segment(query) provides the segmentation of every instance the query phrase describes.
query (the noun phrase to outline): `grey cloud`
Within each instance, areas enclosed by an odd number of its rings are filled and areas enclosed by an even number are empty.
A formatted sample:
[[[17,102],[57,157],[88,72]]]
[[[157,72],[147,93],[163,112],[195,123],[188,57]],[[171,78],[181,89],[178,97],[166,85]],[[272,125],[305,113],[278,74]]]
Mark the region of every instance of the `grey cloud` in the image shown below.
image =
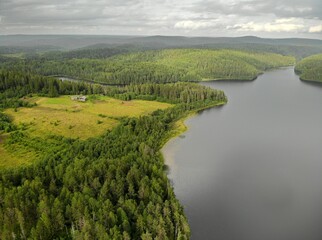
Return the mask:
[[[201,0],[191,7],[191,10],[197,12],[202,12],[222,14],[230,14],[244,16],[260,16],[264,14],[270,14],[274,15],[278,17],[292,17],[315,18],[322,19],[322,1],[318,0],[309,0],[305,1],[299,0],[256,0],[234,1],[227,1],[223,2],[219,1]]]
[[[1,4],[0,14],[1,18],[0,29],[3,28],[10,32],[25,28],[26,30],[22,33],[28,33],[28,31],[34,31],[38,28],[37,33],[46,32],[49,30],[55,33],[62,31],[65,33],[77,33],[77,31],[83,31],[82,34],[93,30],[106,29],[112,31],[117,31],[119,27],[125,29],[132,28],[136,28],[140,26],[144,26],[146,21],[146,16],[137,9],[141,7],[141,1],[130,0],[114,1],[92,1],[88,0],[70,1],[72,0],[62,1],[58,0],[54,1],[7,1]]]
[[[216,36],[221,35],[240,35],[240,29],[245,30],[255,27],[264,31],[270,27],[263,27],[249,24],[254,22],[268,26],[280,18],[289,18],[296,17],[303,25],[307,32],[311,32],[311,36],[317,36],[321,24],[322,6],[321,0],[309,0],[305,1],[293,0],[215,0],[180,0],[174,1],[168,0],[53,0],[0,0],[0,34],[22,33],[27,34],[38,33],[45,33],[120,34],[135,34],[192,35]]]

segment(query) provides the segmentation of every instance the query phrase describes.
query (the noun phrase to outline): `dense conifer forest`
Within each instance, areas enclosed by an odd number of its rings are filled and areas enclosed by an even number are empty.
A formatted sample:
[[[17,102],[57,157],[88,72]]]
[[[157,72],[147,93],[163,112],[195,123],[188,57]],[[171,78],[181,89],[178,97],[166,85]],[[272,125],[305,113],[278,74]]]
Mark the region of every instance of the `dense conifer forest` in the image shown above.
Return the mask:
[[[265,70],[276,67],[286,66],[294,64],[294,57],[284,56],[272,53],[260,53],[231,50],[182,49],[170,49],[166,50],[158,50],[116,55],[105,59],[90,59],[91,53],[94,51],[93,56],[97,55],[96,50],[87,51],[87,58],[83,58],[83,52],[77,52],[79,58],[57,57],[53,58],[53,54],[37,56],[33,58],[8,60],[1,65],[5,68],[49,76],[54,75],[66,76],[103,83],[114,84],[157,83],[164,83],[184,81],[195,81],[219,79],[248,80],[252,80]],[[112,55],[116,50],[105,52]],[[67,53],[73,56],[73,52]]]

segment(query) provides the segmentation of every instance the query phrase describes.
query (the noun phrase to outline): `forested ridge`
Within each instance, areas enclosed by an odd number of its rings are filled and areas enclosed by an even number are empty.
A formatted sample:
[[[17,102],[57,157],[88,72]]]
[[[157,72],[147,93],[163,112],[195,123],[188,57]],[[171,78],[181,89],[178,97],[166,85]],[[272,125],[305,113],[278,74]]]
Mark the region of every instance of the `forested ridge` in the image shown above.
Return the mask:
[[[62,58],[58,60],[46,55],[28,59],[5,60],[2,64],[3,68],[44,75],[60,75],[98,82],[112,84],[164,83],[184,81],[195,81],[219,79],[248,80],[255,79],[259,74],[268,69],[277,67],[286,66],[294,64],[294,57],[287,56],[271,53],[261,53],[231,50],[182,49],[168,49],[164,50],[147,51],[124,54],[120,54],[102,59],[89,59],[90,55],[86,58]]]
[[[223,92],[191,83],[151,84],[131,85],[124,87],[108,87],[85,83],[65,82],[52,78],[26,73],[20,73],[12,71],[0,71],[0,104],[2,109],[10,107],[18,108],[22,106],[34,107],[24,100],[23,96],[36,94],[47,96],[56,96],[62,94],[102,94],[125,100],[136,99],[146,99],[164,101],[175,104],[174,107],[156,111],[150,115],[137,118],[123,118],[118,126],[99,137],[84,141],[54,136],[41,138],[28,136],[24,130],[14,125],[9,117],[1,112],[0,119],[0,131],[6,132],[7,137],[4,144],[8,147],[18,144],[35,149],[39,155],[39,160],[29,166],[0,170],[0,239],[189,239],[190,230],[182,207],[175,197],[172,186],[167,178],[162,157],[159,151],[163,144],[172,134],[175,122],[193,111],[224,103],[228,101]]]
[[[301,76],[299,77],[303,80],[313,81],[322,82],[322,54],[318,54],[303,59],[295,65],[295,72]]]

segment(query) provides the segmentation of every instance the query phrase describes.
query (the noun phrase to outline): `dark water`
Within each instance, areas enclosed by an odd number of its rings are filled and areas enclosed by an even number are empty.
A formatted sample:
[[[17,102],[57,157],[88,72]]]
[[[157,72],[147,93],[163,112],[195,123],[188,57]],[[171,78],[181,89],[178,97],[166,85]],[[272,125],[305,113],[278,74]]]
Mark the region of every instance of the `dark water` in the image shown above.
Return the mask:
[[[192,230],[192,239],[241,240],[322,240],[322,85],[314,85],[300,81],[291,68],[267,72],[256,80],[251,82],[209,82],[204,85],[224,90],[229,99],[229,103],[223,107],[207,110],[185,122],[190,127],[183,138],[175,138],[164,149],[166,161],[170,166],[170,177],[173,181],[176,194],[185,208]]]
[[[98,84],[104,86],[125,86],[125,84],[113,84],[98,82],[93,80],[83,79],[77,79],[65,76],[53,76],[62,81],[79,82],[87,83],[92,84]]]

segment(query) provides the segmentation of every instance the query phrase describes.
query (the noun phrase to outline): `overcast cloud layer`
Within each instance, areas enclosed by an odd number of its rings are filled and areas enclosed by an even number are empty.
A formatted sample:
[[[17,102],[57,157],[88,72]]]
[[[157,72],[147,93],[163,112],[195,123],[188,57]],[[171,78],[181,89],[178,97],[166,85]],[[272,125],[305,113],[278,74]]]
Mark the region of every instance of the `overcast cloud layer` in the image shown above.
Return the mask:
[[[322,0],[316,0],[193,0],[112,0],[0,0],[0,34],[88,34],[111,35],[175,35],[198,36],[231,36],[254,35],[265,37],[297,37],[322,38]]]

